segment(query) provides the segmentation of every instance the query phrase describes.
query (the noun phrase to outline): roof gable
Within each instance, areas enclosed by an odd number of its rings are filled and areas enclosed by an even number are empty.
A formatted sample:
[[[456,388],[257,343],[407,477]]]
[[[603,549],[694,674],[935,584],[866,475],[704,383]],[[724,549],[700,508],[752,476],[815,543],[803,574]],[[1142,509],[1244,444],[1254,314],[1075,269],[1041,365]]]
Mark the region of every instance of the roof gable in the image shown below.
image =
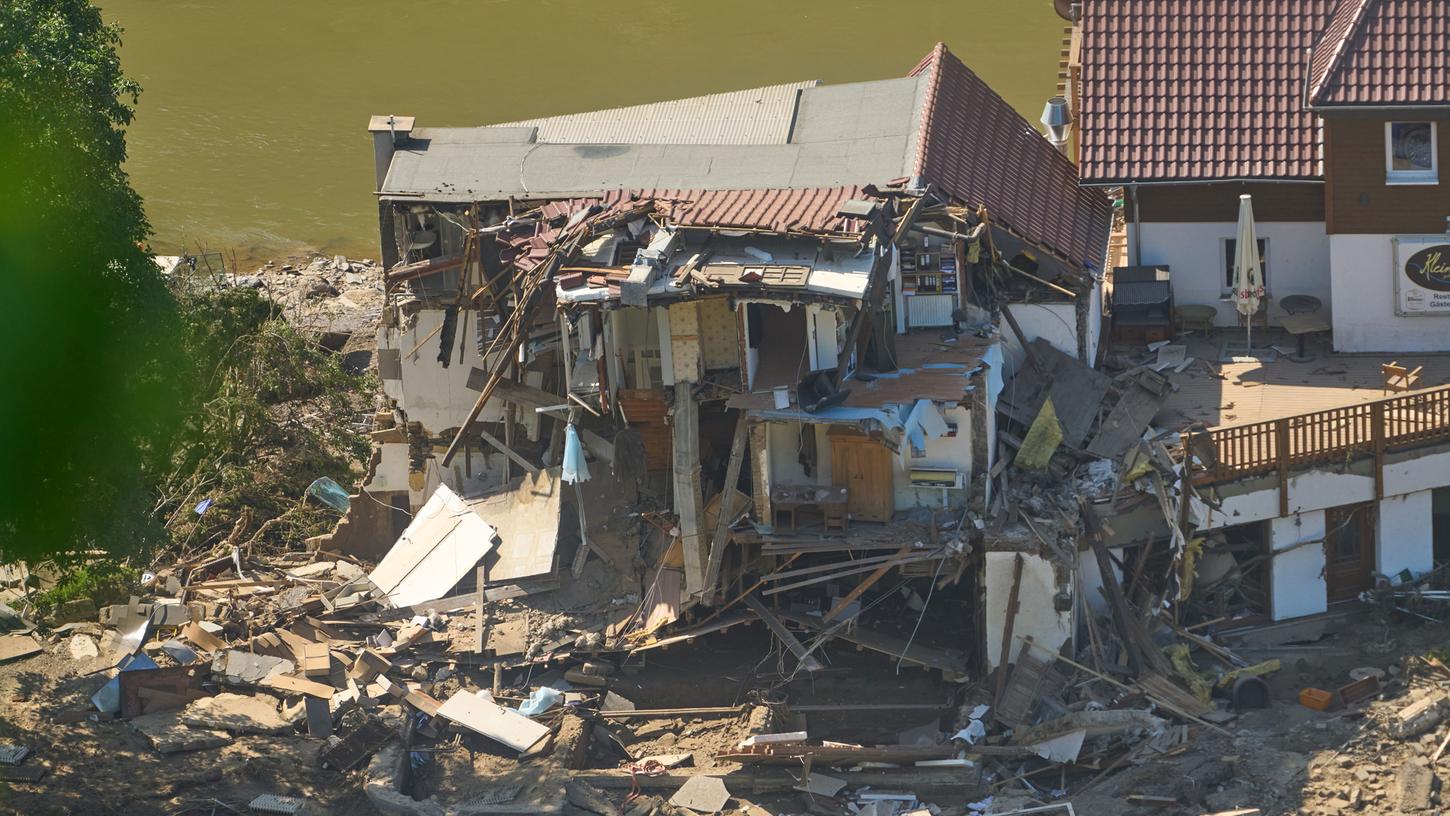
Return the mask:
[[[1445,44],[1450,35],[1450,4],[1443,0],[1343,0],[1313,51],[1308,103],[1313,107],[1392,106],[1450,106],[1450,49]]]
[[[910,72],[928,78],[916,144],[912,175],[971,205],[986,205],[993,221],[1069,262],[1082,266],[1100,267],[1104,263],[1111,216],[1109,200],[1100,191],[1079,187],[1076,168],[1015,110],[941,43]]]

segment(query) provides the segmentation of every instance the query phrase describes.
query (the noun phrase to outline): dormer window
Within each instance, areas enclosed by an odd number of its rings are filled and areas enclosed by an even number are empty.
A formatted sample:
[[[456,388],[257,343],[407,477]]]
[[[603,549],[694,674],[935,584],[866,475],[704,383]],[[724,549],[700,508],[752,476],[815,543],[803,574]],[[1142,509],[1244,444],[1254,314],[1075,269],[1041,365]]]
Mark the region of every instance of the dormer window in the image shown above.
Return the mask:
[[[1436,184],[1438,180],[1436,123],[1427,121],[1412,122],[1386,122],[1386,184]]]

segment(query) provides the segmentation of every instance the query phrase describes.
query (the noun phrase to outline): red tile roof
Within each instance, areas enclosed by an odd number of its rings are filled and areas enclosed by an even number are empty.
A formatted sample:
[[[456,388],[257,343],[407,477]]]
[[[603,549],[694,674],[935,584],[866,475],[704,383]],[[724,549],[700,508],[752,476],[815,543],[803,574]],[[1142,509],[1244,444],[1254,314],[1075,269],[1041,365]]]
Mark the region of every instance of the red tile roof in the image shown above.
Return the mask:
[[[1087,0],[1082,23],[1082,88],[1078,114],[1081,176],[1085,183],[1256,178],[1312,179],[1321,177],[1317,116],[1303,107],[1308,52],[1338,4],[1331,0]],[[1444,0],[1425,0],[1443,7]]]
[[[868,198],[859,187],[819,188],[723,190],[655,190],[637,191],[637,197],[653,197],[670,222],[687,227],[709,226],[761,229],[782,232],[832,232],[857,233],[864,227],[859,221],[836,216],[846,200]]]
[[[1368,105],[1385,106],[1450,105],[1450,3],[1445,0],[1343,0],[1314,50],[1309,92],[1310,104],[1317,107]]]
[[[985,204],[994,221],[1069,262],[1101,268],[1105,258],[1111,218],[1110,201],[1099,191],[1079,187],[1076,168],[1030,124],[941,43],[909,73],[915,77],[931,71],[923,107],[914,175],[971,206]]]
[[[858,234],[865,228],[861,221],[836,216],[846,200],[869,198],[860,187],[831,187],[826,188],[775,188],[728,190],[655,189],[603,191],[598,197],[547,202],[542,206],[544,217],[550,219],[568,215],[584,206],[595,204],[615,207],[630,201],[653,199],[658,212],[674,224],[684,227],[710,227],[763,230],[778,232]]]

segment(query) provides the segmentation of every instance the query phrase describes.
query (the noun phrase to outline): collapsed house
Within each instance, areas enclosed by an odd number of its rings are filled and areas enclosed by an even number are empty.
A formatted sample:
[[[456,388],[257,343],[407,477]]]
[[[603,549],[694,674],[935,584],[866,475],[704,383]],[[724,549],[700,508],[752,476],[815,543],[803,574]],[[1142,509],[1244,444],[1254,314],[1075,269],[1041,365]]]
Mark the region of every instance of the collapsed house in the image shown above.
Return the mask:
[[[480,512],[485,522],[529,528],[499,542],[485,561],[488,584],[552,587],[556,573],[581,574],[592,549],[589,505],[560,479],[573,434],[578,437],[597,481],[604,472],[637,513],[638,559],[647,565],[642,605],[611,633],[636,649],[681,631],[722,628],[751,613],[735,605],[757,589],[793,627],[816,628],[847,619],[857,643],[961,679],[995,663],[1006,600],[987,523],[1006,512],[992,485],[1006,480],[995,457],[998,403],[1006,380],[1040,342],[1075,361],[1093,361],[1098,348],[1109,204],[1099,193],[1078,189],[1072,165],[942,45],[903,78],[844,84],[795,83],[639,106],[476,128],[423,128],[410,117],[373,117],[380,223],[390,302],[378,334],[378,373],[395,410],[383,420],[362,518],[349,518],[336,537],[377,558],[417,511],[444,486],[472,503],[502,493],[549,494],[550,501],[517,504],[525,525]],[[1072,572],[1044,562],[1023,587],[1024,632],[1060,644],[1070,630]],[[943,617],[943,626],[874,631],[857,614],[882,602]],[[1019,542],[1007,536],[1003,548],[1055,559],[1034,536]],[[900,593],[877,582],[894,573],[913,580]],[[946,601],[926,610],[932,592],[946,592]]]

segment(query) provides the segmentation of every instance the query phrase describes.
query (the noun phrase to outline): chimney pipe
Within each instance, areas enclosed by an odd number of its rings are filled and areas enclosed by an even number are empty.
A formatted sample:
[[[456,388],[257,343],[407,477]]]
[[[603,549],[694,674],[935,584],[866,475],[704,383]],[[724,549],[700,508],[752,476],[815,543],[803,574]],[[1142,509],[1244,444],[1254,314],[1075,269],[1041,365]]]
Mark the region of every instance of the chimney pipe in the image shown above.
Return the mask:
[[[375,159],[375,189],[381,189],[386,178],[396,147],[408,138],[414,126],[415,116],[375,115],[370,118],[368,129],[373,139]]]

